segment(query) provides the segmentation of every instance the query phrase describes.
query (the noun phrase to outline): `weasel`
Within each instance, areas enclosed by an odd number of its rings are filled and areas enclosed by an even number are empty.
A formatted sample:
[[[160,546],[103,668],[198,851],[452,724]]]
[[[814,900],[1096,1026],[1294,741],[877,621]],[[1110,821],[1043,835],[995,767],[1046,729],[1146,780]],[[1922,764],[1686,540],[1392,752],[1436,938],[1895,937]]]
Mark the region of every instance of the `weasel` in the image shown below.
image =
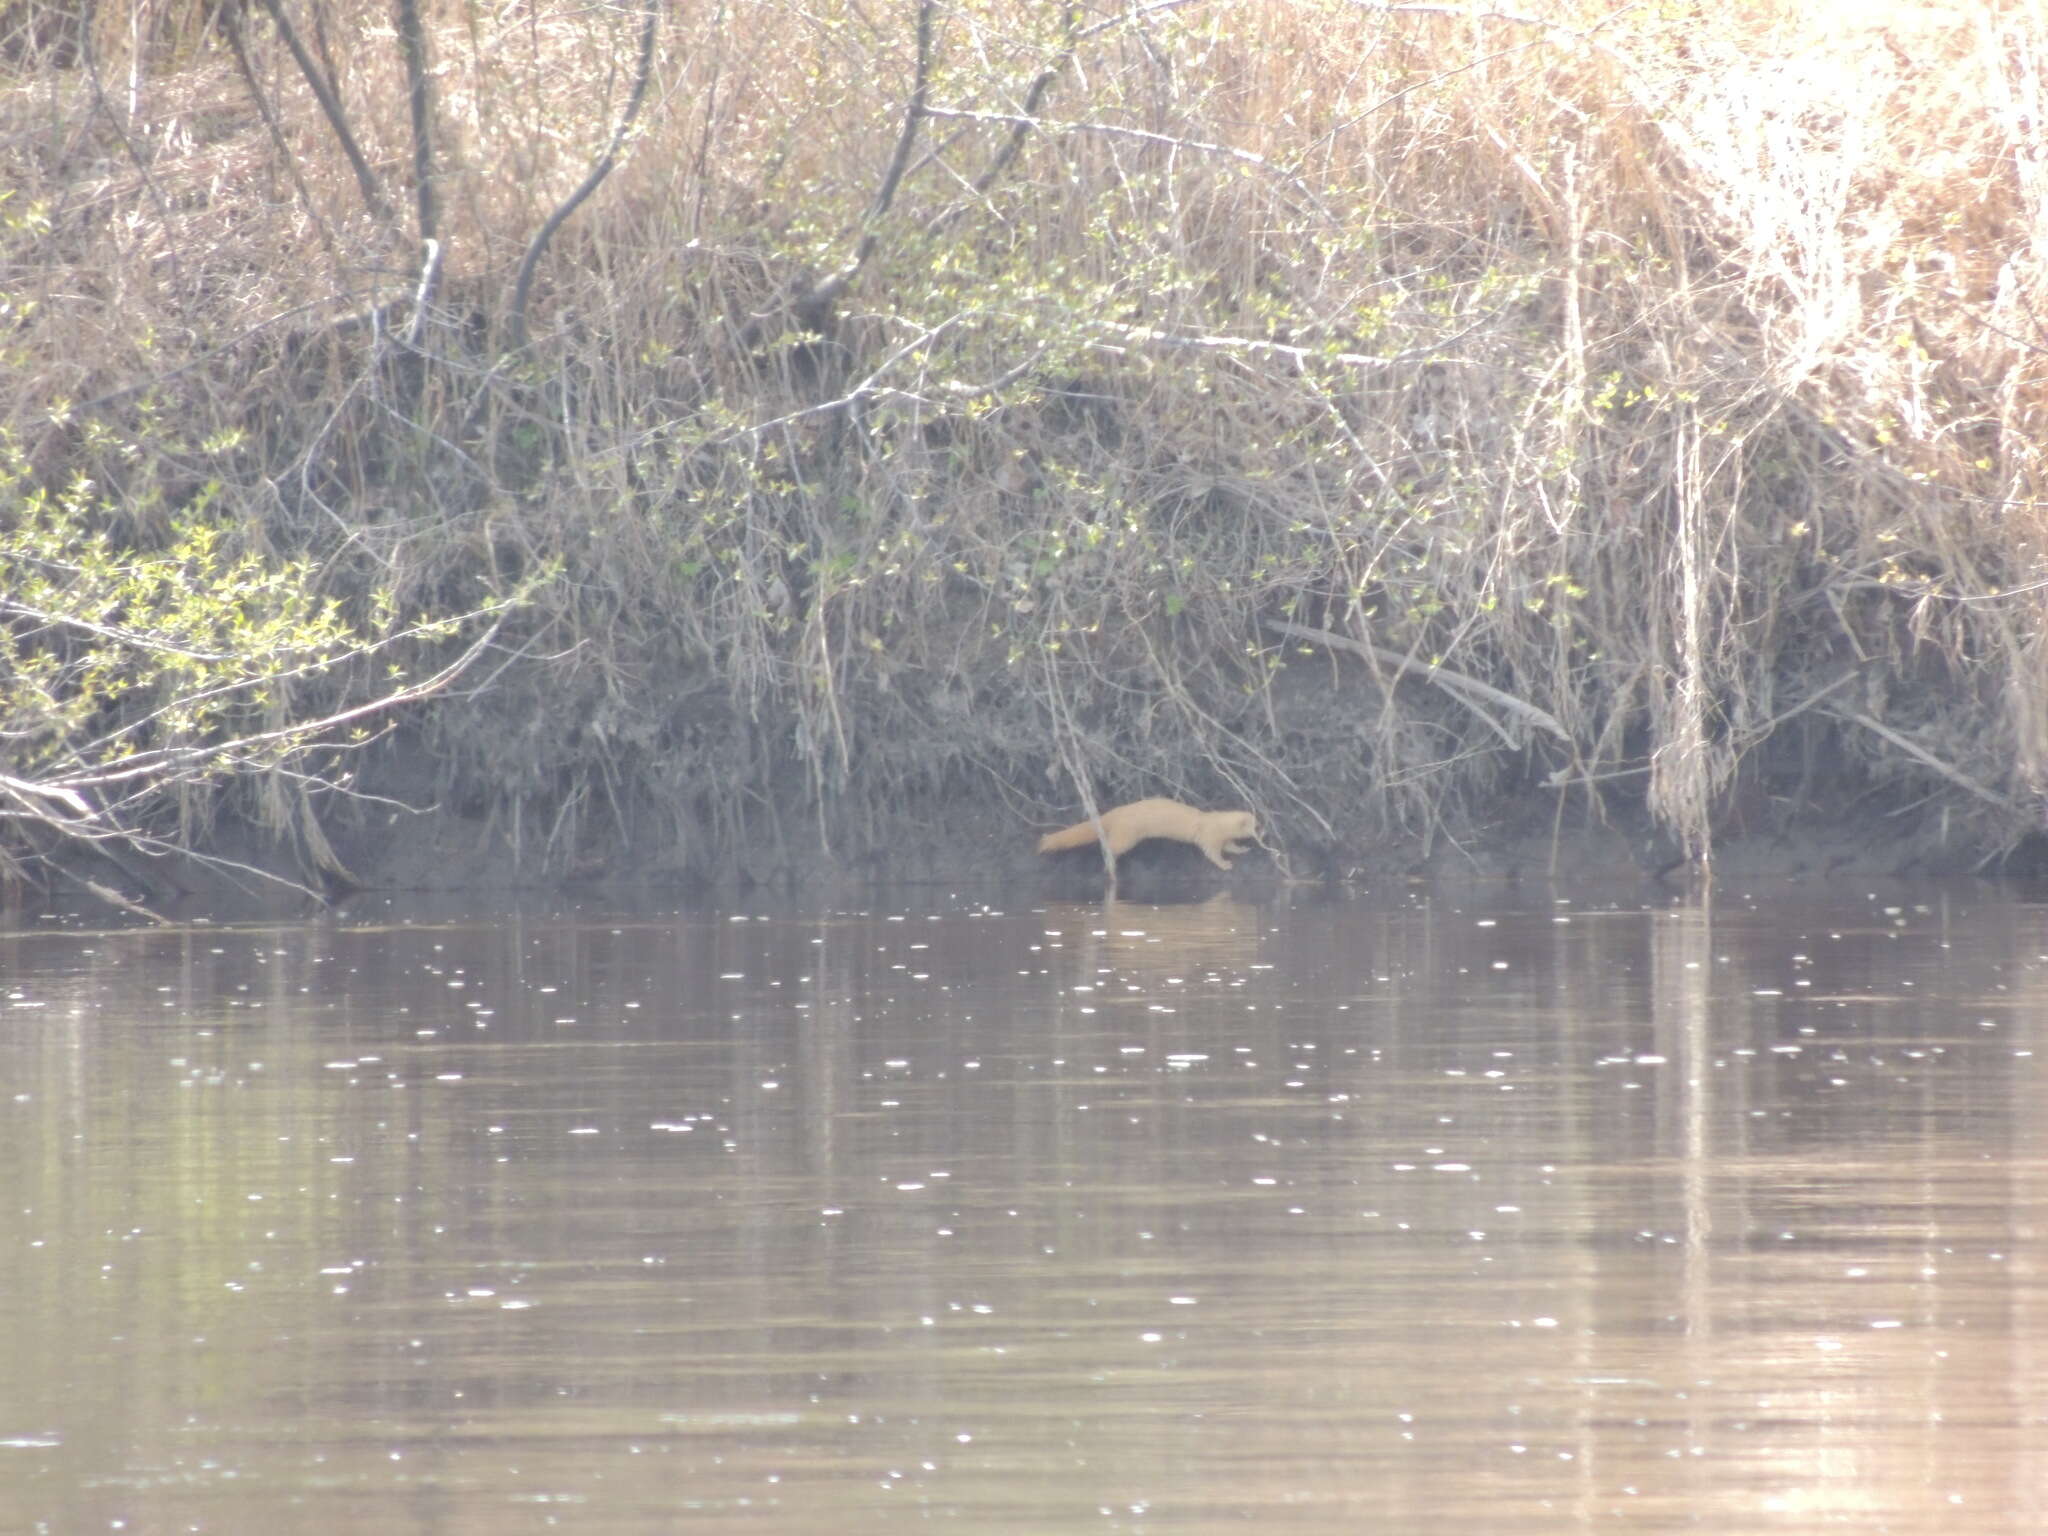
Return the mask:
[[[1247,810],[1205,812],[1169,798],[1148,798],[1119,806],[1101,814],[1101,839],[1092,820],[1041,837],[1037,850],[1043,854],[1084,847],[1105,841],[1112,859],[1150,838],[1165,838],[1194,844],[1216,866],[1226,871],[1233,867],[1225,854],[1241,854],[1258,835],[1254,815]]]

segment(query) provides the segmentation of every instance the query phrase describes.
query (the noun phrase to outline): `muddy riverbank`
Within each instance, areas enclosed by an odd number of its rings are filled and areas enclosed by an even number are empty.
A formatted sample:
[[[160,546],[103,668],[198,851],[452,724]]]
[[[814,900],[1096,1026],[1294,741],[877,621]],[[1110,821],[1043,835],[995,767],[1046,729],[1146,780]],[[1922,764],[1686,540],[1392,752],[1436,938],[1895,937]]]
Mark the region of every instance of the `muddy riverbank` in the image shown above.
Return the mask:
[[[833,892],[850,899],[867,886],[904,882],[998,889],[1036,899],[1091,899],[1106,889],[1101,858],[1094,848],[1041,857],[1034,843],[1052,824],[995,797],[964,797],[911,807],[856,827],[822,828],[797,816],[763,817],[757,836],[721,860],[691,860],[675,848],[622,840],[561,868],[526,830],[445,807],[347,817],[332,829],[332,848],[348,878],[322,877],[246,824],[224,821],[203,858],[78,869],[147,906],[189,911],[297,898],[251,872],[264,869],[342,901],[360,892],[651,889],[694,897]],[[1503,804],[1492,823],[1415,838],[1344,847],[1302,837],[1299,822],[1266,814],[1260,843],[1221,873],[1192,846],[1160,842],[1142,845],[1120,859],[1119,894],[1132,899],[1189,899],[1224,891],[1255,897],[1289,886],[1321,884],[1382,889],[1395,885],[1585,881],[1663,891],[1758,881],[1816,883],[1931,876],[2048,877],[2048,843],[2034,837],[2003,853],[1956,837],[1938,810],[1788,815],[1773,824],[1728,827],[1707,862],[1693,860],[1638,807],[1610,808],[1596,824],[1549,793]]]

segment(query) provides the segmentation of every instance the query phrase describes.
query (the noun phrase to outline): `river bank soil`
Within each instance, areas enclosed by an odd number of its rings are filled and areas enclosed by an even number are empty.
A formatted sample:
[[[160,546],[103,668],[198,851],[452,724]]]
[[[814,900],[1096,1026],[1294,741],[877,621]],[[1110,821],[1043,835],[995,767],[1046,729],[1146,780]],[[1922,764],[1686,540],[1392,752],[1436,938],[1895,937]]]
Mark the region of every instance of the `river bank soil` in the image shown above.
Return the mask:
[[[2048,849],[2033,839],[2003,858],[1987,860],[1984,850],[1944,837],[1940,817],[1841,816],[1736,833],[1717,843],[1707,866],[1696,865],[1639,815],[1615,817],[1598,826],[1571,812],[1553,821],[1536,814],[1508,812],[1492,827],[1338,851],[1269,840],[1242,856],[1229,874],[1216,870],[1192,847],[1154,841],[1118,859],[1120,887],[1127,896],[1158,887],[1251,888],[1289,882],[1383,883],[1397,879],[1583,879],[1633,875],[1648,880],[1689,881],[1709,867],[1717,878],[1782,879],[2048,873]],[[1102,860],[1094,848],[1039,856],[1035,842],[1045,829],[987,801],[965,801],[901,815],[881,845],[846,859],[819,848],[815,828],[721,868],[698,868],[633,858],[593,859],[578,871],[535,879],[500,834],[463,818],[436,813],[408,819],[402,829],[341,841],[351,869],[368,889],[433,890],[514,885],[586,885],[620,881],[728,891],[799,888],[864,880],[970,882],[991,878],[1056,894],[1082,894],[1103,886]]]
[[[248,827],[222,826],[206,860],[153,866],[154,890],[110,868],[93,876],[141,902],[189,909],[278,896],[283,889],[251,875],[263,867],[340,899],[356,892],[655,888],[728,899],[759,891],[855,893],[880,883],[930,883],[998,889],[1017,899],[1093,899],[1106,887],[1100,853],[1088,848],[1047,856],[1034,851],[1044,825],[995,797],[965,797],[909,808],[845,837],[846,851],[830,848],[831,834],[792,816],[722,862],[696,862],[626,840],[561,868],[504,824],[452,810],[390,811],[332,835],[333,849],[349,879],[313,880]],[[1788,816],[1760,795],[1749,826],[1730,826],[1705,864],[1691,860],[1637,808],[1607,810],[1597,822],[1543,790],[1503,804],[1492,823],[1348,848],[1310,842],[1268,816],[1262,841],[1224,874],[1192,847],[1159,841],[1141,845],[1119,860],[1119,894],[1132,899],[1175,899],[1220,889],[1257,896],[1286,886],[1498,881],[1633,883],[1648,889],[1690,888],[1702,881],[1836,881],[1966,875],[2048,878],[2048,839],[2032,838],[2000,857],[1957,837],[1938,808],[1902,814],[1883,808]]]

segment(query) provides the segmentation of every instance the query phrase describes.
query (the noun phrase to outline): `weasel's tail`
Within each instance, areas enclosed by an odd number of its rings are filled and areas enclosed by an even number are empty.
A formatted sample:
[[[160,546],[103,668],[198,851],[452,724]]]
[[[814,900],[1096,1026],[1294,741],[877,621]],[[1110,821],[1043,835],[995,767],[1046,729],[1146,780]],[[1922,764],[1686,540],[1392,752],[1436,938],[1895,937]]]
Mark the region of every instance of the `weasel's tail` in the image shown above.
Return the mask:
[[[1098,840],[1094,824],[1087,820],[1075,825],[1043,836],[1038,843],[1038,853],[1045,854],[1077,848],[1095,844]]]

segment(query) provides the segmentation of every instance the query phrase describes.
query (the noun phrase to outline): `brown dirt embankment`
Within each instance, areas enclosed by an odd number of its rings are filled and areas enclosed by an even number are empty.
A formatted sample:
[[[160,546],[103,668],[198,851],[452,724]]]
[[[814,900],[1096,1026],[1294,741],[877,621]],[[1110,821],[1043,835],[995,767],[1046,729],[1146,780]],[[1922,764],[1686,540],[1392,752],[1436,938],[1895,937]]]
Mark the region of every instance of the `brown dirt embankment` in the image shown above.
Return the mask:
[[[1802,801],[1761,788],[1730,804],[1709,861],[1698,860],[1636,805],[1617,799],[1590,817],[1563,792],[1536,787],[1497,805],[1492,816],[1423,838],[1375,839],[1350,845],[1303,840],[1301,824],[1266,820],[1262,842],[1227,875],[1208,866],[1198,850],[1167,843],[1146,844],[1119,859],[1120,891],[1131,897],[1226,888],[1256,891],[1305,882],[1381,887],[1406,881],[1482,879],[1639,882],[1646,888],[1691,886],[1709,873],[1718,880],[1817,880],[1993,874],[2038,879],[2048,875],[2048,837],[2030,836],[2009,847],[1967,841],[1938,804],[1907,805],[1821,777]],[[937,882],[1047,896],[1091,896],[1105,889],[1102,861],[1094,848],[1047,856],[1035,852],[1037,837],[1053,823],[1033,820],[1005,798],[962,798],[905,805],[866,828],[866,841],[834,847],[836,831],[790,817],[718,868],[689,864],[658,845],[572,871],[539,872],[503,826],[445,811],[388,820],[338,844],[354,875],[375,889],[501,888],[535,884],[640,885],[724,894],[857,888],[863,882]]]

